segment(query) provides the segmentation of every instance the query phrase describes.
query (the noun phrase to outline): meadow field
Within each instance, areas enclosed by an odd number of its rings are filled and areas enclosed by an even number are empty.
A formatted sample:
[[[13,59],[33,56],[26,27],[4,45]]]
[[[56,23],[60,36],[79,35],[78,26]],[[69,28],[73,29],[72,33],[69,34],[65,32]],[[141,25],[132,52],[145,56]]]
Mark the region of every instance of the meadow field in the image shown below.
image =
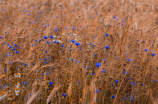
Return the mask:
[[[0,104],[158,104],[158,23],[158,0],[0,0]]]

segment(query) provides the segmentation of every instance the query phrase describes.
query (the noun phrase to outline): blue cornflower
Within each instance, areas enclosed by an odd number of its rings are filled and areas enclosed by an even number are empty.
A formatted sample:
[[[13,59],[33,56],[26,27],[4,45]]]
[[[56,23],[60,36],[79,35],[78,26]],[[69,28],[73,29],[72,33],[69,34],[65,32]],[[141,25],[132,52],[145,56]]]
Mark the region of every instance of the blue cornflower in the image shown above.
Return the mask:
[[[50,44],[50,42],[48,41],[45,42],[48,44]]]
[[[58,28],[55,28],[54,31],[57,32],[58,32]]]
[[[98,62],[94,65],[97,65],[95,66],[99,68],[101,65],[102,64]]]
[[[98,57],[96,56],[98,55],[94,54],[95,57]]]
[[[109,46],[105,46],[106,49],[109,49]]]
[[[72,27],[73,30],[75,30],[75,27]]]
[[[38,40],[35,40],[35,42],[38,42]]]
[[[46,61],[46,58],[44,58],[42,59]]]
[[[105,70],[107,69],[102,69],[101,73],[102,71],[102,73],[107,71]]]
[[[43,36],[44,40],[45,39],[49,38],[47,36]]]
[[[2,11],[5,11],[5,9],[2,9]]]
[[[114,99],[115,97],[115,95],[112,95],[111,98]]]
[[[37,23],[37,21],[33,21],[33,23]]]
[[[61,47],[64,47],[64,45],[61,45]]]
[[[80,46],[81,44],[77,42],[75,42],[76,47],[77,46]]]
[[[80,85],[80,81],[77,81],[77,85]]]
[[[43,11],[40,11],[40,13],[43,13]]]
[[[157,82],[155,79],[151,81],[156,82]]]
[[[147,49],[143,50],[146,52],[149,50]]]
[[[47,51],[44,52],[47,53]]]
[[[93,44],[92,46],[95,47],[97,46]]]
[[[53,82],[49,82],[49,85],[53,85]]]
[[[95,74],[96,73],[92,73],[93,77]]]
[[[16,51],[17,54],[19,54],[19,51]]]
[[[105,36],[109,36],[109,34],[105,33]]]
[[[117,80],[115,80],[115,83],[119,83],[119,81]]]
[[[123,72],[123,74],[127,74],[127,72]]]
[[[75,41],[76,40],[72,40],[70,41],[74,43]]]
[[[25,68],[28,64],[24,63]]]
[[[55,70],[52,68],[51,66],[51,70]]]
[[[7,85],[4,85],[4,87],[7,87]]]
[[[103,60],[105,64],[106,60],[106,59],[104,58]]]
[[[63,92],[63,96],[66,97],[68,95],[64,93]]]
[[[59,18],[58,14],[56,17]]]
[[[4,37],[0,36],[0,39]]]
[[[137,83],[131,82],[131,84],[135,86],[136,84]]]
[[[7,69],[5,67],[4,71],[7,72]]]
[[[155,55],[152,51],[151,55],[153,56],[157,55],[156,54]]]
[[[90,69],[90,66],[88,66],[87,69]]]
[[[99,93],[99,91],[100,90],[96,89],[96,93]]]
[[[51,35],[50,38],[53,39],[55,38]]]
[[[127,58],[128,61],[132,61],[132,59]]]
[[[12,48],[12,46],[9,46],[7,47]]]

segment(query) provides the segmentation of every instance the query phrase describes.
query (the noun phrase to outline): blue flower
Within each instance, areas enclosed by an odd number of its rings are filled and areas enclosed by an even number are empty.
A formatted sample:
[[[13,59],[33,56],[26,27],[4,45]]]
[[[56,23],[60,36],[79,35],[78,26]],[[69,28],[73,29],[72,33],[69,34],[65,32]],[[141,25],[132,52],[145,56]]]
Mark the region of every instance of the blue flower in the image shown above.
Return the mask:
[[[115,95],[112,95],[111,98],[114,99],[115,97]]]
[[[88,66],[87,69],[90,69],[90,66]]]
[[[52,68],[51,66],[51,70],[55,70]]]
[[[13,45],[16,47],[19,45],[15,44]]]
[[[35,40],[35,42],[38,42],[38,40]]]
[[[68,95],[64,93],[63,92],[63,96],[66,97]]]
[[[48,62],[46,61],[43,63],[48,64]]]
[[[5,9],[2,9],[2,11],[5,11]]]
[[[75,30],[75,27],[72,27],[73,30]]]
[[[0,36],[0,39],[4,37]]]
[[[131,82],[131,84],[135,86],[136,84],[137,83]]]
[[[147,49],[143,50],[146,52],[149,50]]]
[[[12,48],[12,46],[9,46],[7,47]]]
[[[115,80],[115,83],[119,83],[119,81],[117,80]]]
[[[55,38],[51,35],[50,38],[53,39]]]
[[[17,54],[19,54],[19,51],[16,51]]]
[[[93,77],[95,74],[96,73],[92,73]]]
[[[43,36],[44,40],[45,39],[49,38],[47,36]]]
[[[47,51],[44,52],[47,53]]]
[[[151,81],[156,82],[157,82],[155,79]]]
[[[102,69],[101,73],[102,71],[102,73],[107,71],[105,70],[107,69]]]
[[[33,21],[33,23],[37,23],[37,21]]]
[[[57,32],[58,32],[58,28],[55,28],[54,31]]]
[[[77,81],[77,85],[80,85],[80,81]]]
[[[127,72],[123,72],[123,74],[127,74]]]
[[[132,61],[132,59],[127,58],[128,61]]]
[[[70,41],[74,43],[75,41],[76,40],[72,40]]]
[[[100,67],[101,65],[102,64],[98,62],[94,65],[96,65],[96,67]]]
[[[105,33],[105,36],[109,36],[109,34]]]
[[[77,42],[75,42],[76,47],[77,46],[80,46],[81,44]]]
[[[5,67],[4,71],[7,72],[7,69]]]
[[[40,11],[40,13],[43,13],[43,11]]]
[[[24,63],[25,68],[28,64]]]
[[[49,82],[49,85],[53,85],[53,82]]]
[[[106,49],[109,49],[109,46],[105,46]]]
[[[96,56],[98,55],[94,54],[95,57],[98,57]]]
[[[64,47],[64,45],[61,45],[61,47]]]
[[[157,55],[152,52],[151,54],[152,56],[156,56]]]
[[[96,89],[96,93],[99,93],[99,91],[100,90]]]
[[[106,60],[106,59],[104,58],[103,60],[105,64]]]

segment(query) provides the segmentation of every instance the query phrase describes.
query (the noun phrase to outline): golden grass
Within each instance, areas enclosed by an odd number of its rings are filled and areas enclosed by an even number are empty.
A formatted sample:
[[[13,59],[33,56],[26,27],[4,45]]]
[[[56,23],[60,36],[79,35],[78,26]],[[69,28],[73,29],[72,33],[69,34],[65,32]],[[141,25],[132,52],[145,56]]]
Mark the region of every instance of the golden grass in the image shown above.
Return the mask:
[[[4,104],[81,104],[156,104],[158,101],[158,77],[157,73],[158,65],[158,53],[157,49],[158,45],[157,31],[158,17],[158,1],[156,0],[104,0],[34,0],[0,0],[0,37],[0,59],[0,103]],[[82,45],[76,46],[71,40],[74,40]],[[98,69],[95,64],[98,62],[102,64]],[[59,41],[62,43],[52,43],[55,41]],[[54,40],[49,37],[54,35]],[[109,49],[105,49],[105,46],[109,46]],[[105,36],[106,32],[110,36]],[[157,54],[154,56],[150,53]],[[47,39],[43,38],[47,35]],[[148,49],[147,53],[144,49]],[[49,83],[53,81],[53,85]]]

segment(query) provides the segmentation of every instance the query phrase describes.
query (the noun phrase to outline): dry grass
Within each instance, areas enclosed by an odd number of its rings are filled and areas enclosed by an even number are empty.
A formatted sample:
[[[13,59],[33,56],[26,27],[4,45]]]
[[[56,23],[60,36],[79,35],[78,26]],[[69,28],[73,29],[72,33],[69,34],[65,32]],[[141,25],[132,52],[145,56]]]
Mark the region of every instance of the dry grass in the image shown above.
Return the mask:
[[[158,45],[157,31],[158,17],[158,0],[152,0],[100,0],[36,0],[1,0],[0,3],[0,60],[0,103],[3,104],[70,104],[153,104],[158,102],[158,86],[157,82],[158,78],[158,53],[157,49]],[[99,68],[94,65],[98,62],[102,64]],[[52,43],[56,40],[60,41],[62,43]],[[54,40],[49,37],[54,35]],[[109,45],[109,50],[104,47]],[[77,42],[82,45],[76,46]],[[70,41],[75,39],[75,43]],[[109,36],[105,36],[106,32]],[[47,35],[47,39],[43,38]],[[147,53],[144,49],[148,49]]]

